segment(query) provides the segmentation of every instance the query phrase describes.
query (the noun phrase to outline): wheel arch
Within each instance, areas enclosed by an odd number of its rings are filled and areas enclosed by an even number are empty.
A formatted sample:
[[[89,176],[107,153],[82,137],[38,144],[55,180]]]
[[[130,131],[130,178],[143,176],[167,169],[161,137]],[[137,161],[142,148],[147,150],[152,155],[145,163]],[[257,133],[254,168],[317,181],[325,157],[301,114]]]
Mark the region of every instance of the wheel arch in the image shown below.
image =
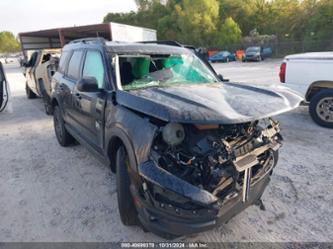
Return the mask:
[[[112,172],[116,173],[116,153],[120,146],[124,146],[129,157],[131,167],[133,167],[130,169],[136,171],[137,160],[135,155],[135,151],[133,146],[129,138],[125,132],[121,129],[117,127],[114,127],[110,136],[107,143],[107,156],[110,162],[110,165]]]
[[[306,94],[305,97],[306,101],[310,102],[314,95],[315,96],[320,90],[325,89],[333,89],[333,81],[322,80],[320,81],[316,81],[312,83],[308,89]]]

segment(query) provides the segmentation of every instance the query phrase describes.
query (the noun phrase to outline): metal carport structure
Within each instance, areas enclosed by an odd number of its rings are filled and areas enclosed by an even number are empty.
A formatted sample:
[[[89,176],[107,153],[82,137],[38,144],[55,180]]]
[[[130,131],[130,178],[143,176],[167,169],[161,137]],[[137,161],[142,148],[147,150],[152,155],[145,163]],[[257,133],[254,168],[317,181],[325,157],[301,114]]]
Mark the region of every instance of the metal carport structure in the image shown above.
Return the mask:
[[[139,41],[156,40],[156,30],[116,23],[105,23],[81,26],[77,26],[60,28],[56,28],[36,31],[19,33],[19,37],[24,55],[27,56],[27,51],[32,50],[60,48],[72,40],[90,37],[101,37],[107,40],[122,41]]]

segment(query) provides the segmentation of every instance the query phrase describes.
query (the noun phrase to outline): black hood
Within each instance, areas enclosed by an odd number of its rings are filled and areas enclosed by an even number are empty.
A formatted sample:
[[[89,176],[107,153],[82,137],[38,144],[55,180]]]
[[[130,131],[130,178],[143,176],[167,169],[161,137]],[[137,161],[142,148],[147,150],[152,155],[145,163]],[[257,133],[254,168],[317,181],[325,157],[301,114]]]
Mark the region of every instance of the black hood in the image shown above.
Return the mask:
[[[137,90],[133,90],[128,92],[122,91],[117,91],[117,103],[135,111],[169,122],[192,123],[208,123],[231,124],[247,122],[269,117],[292,110],[298,106],[302,100],[302,98],[287,88],[280,86],[268,86],[262,87],[231,83],[216,83],[214,84],[180,85],[169,87],[149,88]]]

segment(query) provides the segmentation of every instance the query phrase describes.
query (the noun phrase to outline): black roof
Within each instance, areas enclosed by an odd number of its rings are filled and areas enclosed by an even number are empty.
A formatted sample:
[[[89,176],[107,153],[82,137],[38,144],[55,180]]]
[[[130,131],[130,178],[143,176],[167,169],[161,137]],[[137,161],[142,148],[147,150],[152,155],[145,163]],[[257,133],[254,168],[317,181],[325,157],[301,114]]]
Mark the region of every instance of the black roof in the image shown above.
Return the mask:
[[[66,45],[63,50],[79,48],[85,47],[89,48],[93,47],[98,48],[105,47],[108,51],[112,53],[123,54],[179,54],[191,54],[190,50],[179,45],[175,45],[170,43],[172,45],[167,45],[156,42],[142,42],[144,43],[136,42],[123,42],[107,41],[103,39],[99,38],[87,38],[85,39],[75,40]]]
[[[182,47],[175,46],[169,45],[149,43],[128,43],[120,42],[122,43],[116,42],[106,42],[106,46],[109,51],[114,53],[123,54],[131,54],[136,53],[143,54],[147,53],[148,54],[188,54],[192,53],[189,50]]]

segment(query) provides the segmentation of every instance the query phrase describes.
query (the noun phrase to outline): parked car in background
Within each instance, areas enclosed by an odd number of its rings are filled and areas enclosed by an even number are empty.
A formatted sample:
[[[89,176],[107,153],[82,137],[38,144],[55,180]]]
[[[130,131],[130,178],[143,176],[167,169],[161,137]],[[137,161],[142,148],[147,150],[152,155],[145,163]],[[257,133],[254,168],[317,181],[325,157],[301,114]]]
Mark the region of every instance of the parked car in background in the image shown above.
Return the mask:
[[[309,111],[311,116],[316,123],[324,127],[333,128],[333,52],[320,52],[316,53],[309,53],[290,55],[284,58],[284,60],[280,67],[279,77],[281,82],[286,84],[286,86],[300,93],[309,104]]]
[[[10,57],[5,57],[4,62],[5,60],[5,64],[12,63],[16,62],[15,61],[15,59],[13,57],[9,56]]]
[[[63,48],[58,70],[52,78],[52,104],[54,108],[54,125],[56,137],[60,145],[68,147],[75,139],[85,146],[116,173],[116,181],[119,212],[121,220],[125,225],[141,225],[146,229],[166,238],[171,238],[207,230],[225,222],[249,206],[256,204],[263,208],[261,197],[270,180],[271,175],[278,161],[278,152],[282,142],[278,122],[269,117],[294,109],[299,105],[301,98],[286,88],[280,87],[265,88],[222,82],[214,70],[205,63],[194,51],[180,46],[151,43],[133,43],[107,42],[92,39],[71,42]]]
[[[28,62],[23,63],[25,70],[24,74],[26,78],[26,94],[29,99],[37,97],[37,96],[42,98],[44,103],[45,111],[48,115],[53,113],[52,106],[50,101],[51,91],[51,79],[53,75],[56,71],[58,66],[60,54],[61,49],[49,49],[47,50],[39,50],[32,53]]]
[[[230,51],[223,51],[219,52],[211,56],[210,56],[208,60],[213,63],[216,62],[224,62],[235,61],[236,59],[236,58],[234,54],[229,52]]]
[[[252,61],[261,61],[271,56],[272,54],[272,49],[270,48],[265,48],[258,46],[254,47],[250,47],[246,49],[244,56],[242,60],[243,62]]]

